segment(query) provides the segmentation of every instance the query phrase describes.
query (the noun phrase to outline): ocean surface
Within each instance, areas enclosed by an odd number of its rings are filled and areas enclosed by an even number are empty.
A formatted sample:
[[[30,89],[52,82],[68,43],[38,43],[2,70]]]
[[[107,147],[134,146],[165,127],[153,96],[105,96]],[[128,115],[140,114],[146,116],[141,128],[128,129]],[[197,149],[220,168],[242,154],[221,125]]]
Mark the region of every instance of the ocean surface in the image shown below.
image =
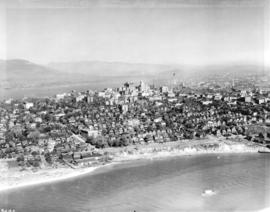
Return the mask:
[[[148,83],[152,83],[149,77],[145,76],[119,76],[115,77],[111,76],[104,76],[103,78],[97,79],[86,78],[85,81],[81,81],[76,80],[68,83],[60,81],[53,82],[49,82],[42,84],[33,85],[29,84],[29,87],[16,87],[8,86],[8,88],[1,87],[1,79],[0,82],[0,101],[11,98],[20,99],[26,97],[50,97],[56,95],[54,94],[62,93],[66,92],[67,93],[73,90],[79,91],[94,90],[103,90],[108,87],[114,88],[122,86],[126,82],[134,82],[136,86],[143,77],[144,81]],[[161,80],[157,80],[156,83],[160,83],[164,81]]]
[[[33,98],[42,97],[51,97],[57,94],[62,93],[68,93],[72,91],[73,90],[75,90],[79,92],[89,90],[102,90],[106,87],[116,87],[120,85],[121,84],[117,82],[109,83],[108,82],[106,86],[106,80],[104,83],[102,82],[77,83],[63,84],[60,83],[60,81],[58,85],[47,86],[49,85],[43,86],[37,86],[26,88],[13,88],[5,89],[0,87],[0,101],[11,98],[16,99],[21,99],[25,97],[35,97]]]
[[[0,208],[9,209],[14,209],[18,212],[50,212],[54,211],[61,212],[78,211],[82,212],[105,211],[125,212],[166,211],[256,211],[270,206],[270,154],[215,154],[191,156],[182,156],[163,159],[133,161],[106,167],[98,170],[92,173],[64,181],[53,183],[32,186],[6,191],[0,193]],[[214,195],[210,196],[203,196],[202,192],[207,189],[214,190]]]

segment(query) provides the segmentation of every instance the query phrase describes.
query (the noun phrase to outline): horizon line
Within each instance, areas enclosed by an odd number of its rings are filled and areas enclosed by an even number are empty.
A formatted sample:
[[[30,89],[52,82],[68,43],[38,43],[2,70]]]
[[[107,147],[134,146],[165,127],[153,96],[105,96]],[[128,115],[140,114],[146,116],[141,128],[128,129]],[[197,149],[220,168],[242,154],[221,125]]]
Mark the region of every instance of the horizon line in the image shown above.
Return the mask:
[[[52,61],[44,63],[45,62],[38,62],[30,59],[22,58],[12,58],[6,59],[0,58],[0,61],[7,61],[18,60],[25,61],[38,65],[42,65],[46,66],[55,63],[80,63],[84,62],[109,63],[121,63],[130,64],[147,65],[151,65],[170,66],[194,66],[198,67],[205,66],[213,66],[240,65],[253,65],[266,67],[270,68],[270,64],[269,66],[265,61],[261,62],[253,61],[245,61],[241,60],[237,61],[228,61],[212,63],[202,64],[181,63],[173,62],[175,63],[154,63],[134,61],[134,62],[129,61],[113,60],[80,60],[60,61]]]

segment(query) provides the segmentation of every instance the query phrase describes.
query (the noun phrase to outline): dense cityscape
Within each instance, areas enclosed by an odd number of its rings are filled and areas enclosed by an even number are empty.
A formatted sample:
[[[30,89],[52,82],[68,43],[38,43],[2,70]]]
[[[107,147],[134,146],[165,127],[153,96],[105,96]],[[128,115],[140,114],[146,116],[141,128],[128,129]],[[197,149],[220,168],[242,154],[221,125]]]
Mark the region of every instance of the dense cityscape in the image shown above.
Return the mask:
[[[258,88],[243,90],[236,89],[232,87],[225,89],[216,88],[202,89],[187,88],[183,85],[175,86],[164,86],[158,87],[141,82],[137,85],[127,82],[122,87],[115,89],[108,88],[101,91],[72,92],[68,93],[58,94],[51,98],[25,98],[21,100],[6,100],[1,102],[0,113],[0,157],[15,160],[20,167],[33,167],[54,166],[65,163],[71,166],[80,163],[93,164],[111,159],[106,155],[99,153],[99,149],[110,147],[121,147],[139,144],[160,143],[190,139],[201,139],[209,135],[220,137],[229,137],[233,135],[242,135],[248,140],[267,146],[270,142],[270,134],[266,127],[270,122],[270,93]]]
[[[142,212],[199,211],[270,211],[270,41],[270,0],[79,0],[0,0],[0,182],[0,212]]]

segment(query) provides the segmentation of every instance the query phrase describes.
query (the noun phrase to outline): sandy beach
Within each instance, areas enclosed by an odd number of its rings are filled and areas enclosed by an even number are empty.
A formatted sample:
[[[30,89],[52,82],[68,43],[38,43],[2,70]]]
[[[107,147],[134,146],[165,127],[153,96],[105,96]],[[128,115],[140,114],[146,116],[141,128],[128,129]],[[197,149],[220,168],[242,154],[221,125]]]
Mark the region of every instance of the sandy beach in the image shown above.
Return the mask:
[[[207,139],[197,140],[186,140],[174,142],[169,142],[161,144],[155,143],[144,145],[132,145],[127,147],[115,148],[106,148],[101,151],[113,156],[112,162],[93,167],[72,169],[68,167],[54,168],[43,168],[36,171],[27,170],[21,171],[20,168],[8,168],[8,164],[4,160],[0,161],[0,170],[1,174],[0,179],[0,192],[10,189],[13,189],[21,187],[46,183],[77,177],[82,175],[90,173],[99,168],[109,165],[126,161],[142,159],[150,159],[175,156],[182,156],[200,154],[208,154],[215,153],[219,154],[228,153],[256,153],[260,150],[264,150],[265,148],[259,145],[249,142],[238,137],[229,140],[222,138],[208,137]]]
[[[0,172],[5,174],[1,174],[0,179],[0,192],[5,190],[18,188],[27,186],[53,182],[67,179],[72,178],[86,174],[91,172],[98,168],[99,167],[93,167],[74,169],[76,170],[66,167],[68,168],[49,168],[41,169],[35,172],[29,170],[25,171],[21,171],[18,169],[7,169],[5,164],[6,163],[1,161],[0,164]]]

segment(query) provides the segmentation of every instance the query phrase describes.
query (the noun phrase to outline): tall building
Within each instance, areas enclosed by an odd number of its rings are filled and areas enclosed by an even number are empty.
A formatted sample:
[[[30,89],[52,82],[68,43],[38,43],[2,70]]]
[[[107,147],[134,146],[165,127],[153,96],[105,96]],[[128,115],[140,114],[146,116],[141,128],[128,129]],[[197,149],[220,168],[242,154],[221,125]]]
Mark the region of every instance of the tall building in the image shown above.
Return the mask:
[[[176,75],[174,71],[172,78],[171,87],[172,90],[176,88],[177,82]]]
[[[148,91],[149,91],[150,87],[145,83],[142,81],[140,81],[139,87],[139,91],[143,92]]]

